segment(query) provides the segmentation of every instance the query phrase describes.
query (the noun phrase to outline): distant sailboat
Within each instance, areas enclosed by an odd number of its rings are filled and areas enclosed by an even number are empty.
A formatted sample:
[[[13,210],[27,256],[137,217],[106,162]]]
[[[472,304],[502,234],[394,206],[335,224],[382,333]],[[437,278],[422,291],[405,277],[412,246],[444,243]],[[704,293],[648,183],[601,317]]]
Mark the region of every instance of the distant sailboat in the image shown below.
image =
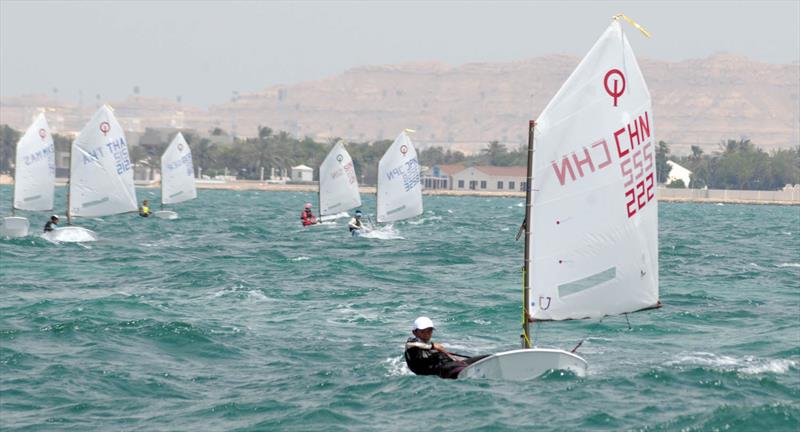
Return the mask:
[[[361,201],[357,177],[352,159],[344,146],[343,142],[339,141],[333,147],[319,167],[319,200],[321,221],[334,219],[340,215],[347,216],[347,211],[353,208],[361,206]]]
[[[68,227],[60,228],[45,234],[48,239],[61,242],[81,242],[98,240],[96,233],[88,229],[71,225],[72,217],[99,217],[137,211],[137,201],[133,177],[133,166],[130,160],[125,136],[110,107],[104,105],[95,114],[72,143],[70,158],[70,175],[67,205]]]
[[[380,160],[378,170],[377,201],[377,222],[382,223],[398,221],[420,215],[423,211],[423,205],[419,164],[416,151],[408,135],[402,131]]]
[[[195,184],[194,171],[191,150],[182,134],[179,131],[163,154],[161,160],[161,210],[154,213],[154,216],[165,219],[177,219],[178,215],[175,211],[163,210],[164,204],[175,204],[196,198],[197,194]]]
[[[55,178],[55,154],[53,140],[45,116],[41,112],[17,143],[16,150],[14,180],[14,189],[12,203],[12,216],[3,218],[2,235],[9,237],[22,237],[28,235],[30,224],[27,218],[16,215],[15,210],[44,211],[53,209]]]
[[[522,228],[525,238],[523,349],[501,352],[468,366],[460,372],[459,378],[492,378],[518,380],[533,378],[551,369],[569,369],[580,375],[586,372],[587,362],[573,353],[557,349],[531,348],[529,320],[541,321],[595,318],[660,307],[658,281],[658,207],[655,184],[656,176],[654,122],[649,91],[621,25],[617,16],[548,105],[537,121],[529,124],[528,173],[525,221]]]

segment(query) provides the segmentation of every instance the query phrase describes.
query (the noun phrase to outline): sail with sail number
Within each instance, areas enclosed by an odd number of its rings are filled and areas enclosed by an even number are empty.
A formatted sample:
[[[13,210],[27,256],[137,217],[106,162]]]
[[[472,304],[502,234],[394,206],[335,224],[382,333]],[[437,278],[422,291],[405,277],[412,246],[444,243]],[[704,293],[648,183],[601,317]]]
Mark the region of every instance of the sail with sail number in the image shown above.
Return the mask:
[[[44,211],[53,209],[55,180],[55,153],[53,139],[45,116],[42,112],[38,116],[18,142],[16,152],[14,195],[14,201],[13,205],[15,209],[34,211]]]
[[[377,197],[377,221],[381,223],[402,220],[422,214],[423,206],[420,177],[420,169],[416,151],[408,135],[403,130],[379,161],[378,174]]]
[[[191,150],[183,135],[179,131],[162,155],[161,162],[161,188],[162,192],[161,201],[162,204],[174,204],[197,198],[197,193],[195,183],[193,162]]]
[[[319,167],[319,191],[320,215],[325,216],[340,213],[361,206],[361,201],[357,177],[352,159],[340,140],[333,147]]]
[[[540,115],[535,131],[532,231],[528,248],[531,252],[530,311],[533,318],[539,320],[594,318],[644,309],[658,304],[658,203],[656,198],[655,123],[649,91],[633,52],[618,20],[614,20]]]
[[[95,114],[72,144],[68,210],[70,217],[97,217],[136,211],[137,201],[133,177],[133,165],[130,160],[125,134],[110,108],[105,104]]]

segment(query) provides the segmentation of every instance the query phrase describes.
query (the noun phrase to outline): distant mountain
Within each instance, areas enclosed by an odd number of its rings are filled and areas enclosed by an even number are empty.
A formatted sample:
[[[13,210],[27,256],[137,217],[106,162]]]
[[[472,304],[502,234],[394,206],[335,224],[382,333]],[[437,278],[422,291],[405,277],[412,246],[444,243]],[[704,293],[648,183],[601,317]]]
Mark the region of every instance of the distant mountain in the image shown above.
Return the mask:
[[[217,127],[247,136],[256,135],[258,125],[318,139],[341,137],[355,141],[393,138],[404,128],[416,129],[414,140],[424,146],[438,145],[470,152],[484,147],[488,141],[498,140],[512,147],[525,143],[527,120],[537,117],[580,60],[572,56],[553,55],[521,61],[502,63],[473,63],[455,66],[438,63],[416,63],[355,68],[333,77],[286,86],[274,86],[204,110],[154,98],[135,97],[113,104],[127,128],[183,126],[206,130]],[[792,147],[800,144],[800,64],[772,65],[733,55],[716,55],[709,58],[670,62],[641,59],[640,63],[652,94],[657,138],[669,142],[674,153],[688,153],[690,145],[698,145],[707,151],[715,150],[722,139],[747,137],[764,149]],[[5,98],[0,101],[0,119],[17,128],[27,127],[20,112],[53,102],[34,98]],[[80,122],[65,121],[63,128],[78,130],[90,114],[84,113]],[[57,113],[70,107],[57,108]]]

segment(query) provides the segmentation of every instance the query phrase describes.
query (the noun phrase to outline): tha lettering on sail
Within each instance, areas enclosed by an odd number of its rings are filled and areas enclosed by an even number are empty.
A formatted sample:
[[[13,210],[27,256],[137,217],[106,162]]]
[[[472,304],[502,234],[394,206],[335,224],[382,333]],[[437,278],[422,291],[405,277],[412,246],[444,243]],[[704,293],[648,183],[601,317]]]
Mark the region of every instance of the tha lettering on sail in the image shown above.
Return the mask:
[[[626,211],[629,218],[633,216],[655,198],[654,190],[655,186],[655,177],[654,148],[650,125],[649,113],[645,111],[643,115],[639,116],[626,126],[613,133],[620,162],[620,168],[624,183],[624,191],[626,199]]]
[[[117,175],[129,171],[132,167],[129,157],[127,146],[124,138],[120,137],[104,145],[99,146],[91,150],[85,151],[83,155],[83,161],[84,165],[98,161],[103,157],[106,151],[114,158]]]

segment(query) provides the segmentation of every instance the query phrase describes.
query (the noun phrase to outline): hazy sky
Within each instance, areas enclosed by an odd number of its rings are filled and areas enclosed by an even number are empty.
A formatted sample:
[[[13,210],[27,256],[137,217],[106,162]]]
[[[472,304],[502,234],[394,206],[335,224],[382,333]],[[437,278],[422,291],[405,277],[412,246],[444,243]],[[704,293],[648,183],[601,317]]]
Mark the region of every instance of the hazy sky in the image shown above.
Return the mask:
[[[471,62],[520,60],[554,52],[583,56],[617,13],[624,12],[653,33],[653,39],[645,39],[633,27],[625,26],[637,56],[667,60],[679,60],[702,57],[721,52],[740,54],[768,63],[796,63],[800,55],[800,1],[641,1],[477,2],[455,1],[356,2],[164,1],[32,1],[0,0],[0,96],[53,92],[57,87],[59,99],[77,101],[80,90],[87,102],[100,93],[104,101],[125,98],[137,84],[142,94],[172,98],[180,94],[186,103],[204,106],[229,100],[233,91],[252,92],[273,85],[323,78],[362,65],[438,60],[454,65]]]

